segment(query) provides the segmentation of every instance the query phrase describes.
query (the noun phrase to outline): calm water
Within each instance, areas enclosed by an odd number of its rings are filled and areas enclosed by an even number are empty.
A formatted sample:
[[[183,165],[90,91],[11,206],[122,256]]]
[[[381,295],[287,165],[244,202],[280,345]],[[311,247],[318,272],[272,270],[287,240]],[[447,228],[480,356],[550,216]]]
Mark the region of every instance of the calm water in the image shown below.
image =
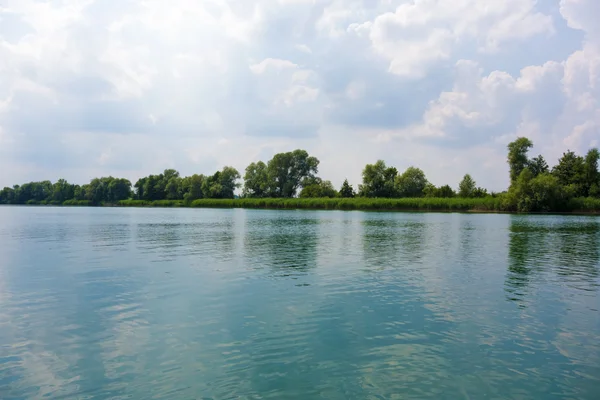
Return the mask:
[[[350,399],[600,399],[600,218],[584,217],[285,211],[0,207],[0,399]]]

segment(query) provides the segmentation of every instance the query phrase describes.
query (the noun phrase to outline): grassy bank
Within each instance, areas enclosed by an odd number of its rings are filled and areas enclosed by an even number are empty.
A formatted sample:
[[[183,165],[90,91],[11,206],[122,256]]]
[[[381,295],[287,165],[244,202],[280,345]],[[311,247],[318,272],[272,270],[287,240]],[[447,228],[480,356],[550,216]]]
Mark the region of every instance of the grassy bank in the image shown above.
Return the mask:
[[[180,207],[203,208],[235,208],[258,209],[299,209],[322,210],[352,210],[375,211],[412,211],[461,212],[515,212],[516,208],[512,207],[504,196],[488,197],[482,198],[335,198],[262,198],[226,199],[203,199],[186,202],[182,200],[166,200],[150,201],[129,199],[120,201],[116,204],[108,203],[94,204],[86,200],[69,200],[62,203],[41,201],[43,202],[28,201],[26,205],[83,206],[130,207],[154,207],[173,208]],[[559,209],[548,211],[556,213],[600,214],[600,198],[575,198],[570,200]]]
[[[497,197],[473,198],[400,198],[396,199],[378,198],[299,198],[285,199],[277,198],[255,199],[251,198],[243,199],[202,199],[187,203],[180,200],[164,200],[151,202],[140,200],[125,200],[118,203],[119,206],[128,207],[182,207],[205,208],[237,208],[260,209],[303,209],[326,210],[354,210],[377,211],[431,211],[454,212],[514,212],[501,195]],[[589,213],[600,213],[600,199],[586,198],[577,198],[570,201],[564,209],[553,211],[560,212]]]

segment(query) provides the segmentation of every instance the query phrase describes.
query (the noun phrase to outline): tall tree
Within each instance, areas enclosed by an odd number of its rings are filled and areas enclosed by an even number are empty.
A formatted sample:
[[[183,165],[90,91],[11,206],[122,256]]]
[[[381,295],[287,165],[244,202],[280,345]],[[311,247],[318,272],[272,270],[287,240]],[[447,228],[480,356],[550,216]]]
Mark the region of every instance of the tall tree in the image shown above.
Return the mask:
[[[341,197],[346,198],[351,198],[355,197],[355,192],[352,186],[349,184],[347,179],[345,179],[340,189],[339,193]]]
[[[585,195],[587,196],[600,197],[600,172],[598,168],[599,166],[600,153],[597,148],[593,148],[588,151],[585,158],[584,165]]]
[[[114,178],[109,180],[107,187],[107,191],[106,196],[104,200],[109,202],[116,203],[122,200],[125,200],[131,197],[131,183],[129,180],[122,178]]]
[[[575,196],[585,196],[585,161],[583,157],[577,155],[572,151],[569,150],[563,154],[558,163],[552,170],[552,174],[558,178],[558,182],[563,186],[567,186],[569,191]]]
[[[542,155],[539,155],[528,161],[528,167],[534,176],[534,177],[539,175],[545,173],[549,172],[549,168],[547,163]]]
[[[421,169],[411,166],[401,175],[396,178],[397,193],[402,197],[422,197],[424,194],[424,190],[428,182],[424,173]]]
[[[273,197],[294,197],[303,180],[310,177],[314,177],[318,170],[319,160],[311,156],[304,150],[297,149],[292,152],[276,154],[268,163],[267,169],[270,187],[270,195]]]
[[[219,182],[221,186],[221,198],[234,198],[234,192],[240,185],[237,181],[241,178],[240,173],[234,168],[229,166],[225,166],[222,170],[220,174],[220,178]]]
[[[162,175],[150,175],[144,179],[143,193],[144,197],[141,199],[149,201],[163,200],[165,195],[164,188],[162,185],[163,176]]]
[[[234,198],[234,190],[240,186],[237,181],[240,177],[239,171],[232,167],[226,166],[221,171],[217,171],[214,175],[206,177],[203,181],[202,186],[202,195],[206,198]]]
[[[5,187],[0,191],[0,204],[15,204],[15,188]]]
[[[204,175],[193,174],[192,176],[184,178],[183,183],[184,199],[186,202],[190,202],[194,200],[203,198],[203,194],[202,189],[205,178]]]
[[[458,196],[464,198],[468,198],[473,197],[476,187],[476,183],[473,179],[469,174],[466,174],[463,178],[459,184],[459,189]]]
[[[173,175],[168,181],[165,188],[166,199],[171,200],[176,200],[181,199],[183,195],[182,184],[182,179]]]
[[[523,170],[527,167],[528,163],[527,153],[534,144],[528,138],[520,137],[508,145],[508,162],[510,170],[510,178],[511,186],[516,183],[517,179]]]
[[[258,198],[267,197],[269,193],[269,177],[266,164],[261,161],[251,163],[246,169],[244,177],[244,184],[243,195],[246,197]]]
[[[60,179],[54,183],[53,187],[52,200],[56,202],[61,203],[65,201],[74,197],[74,185],[69,184],[65,179]]]
[[[366,197],[395,197],[396,188],[395,187],[395,179],[398,173],[397,169],[393,167],[388,168],[383,160],[379,160],[374,164],[367,164],[363,170],[362,176],[363,181],[359,188],[360,195]]]
[[[136,197],[139,201],[145,199],[145,195],[144,188],[146,184],[146,179],[148,178],[139,178],[134,185]]]
[[[211,176],[207,176],[203,183],[202,188],[202,192],[205,198],[221,198],[222,188],[220,181],[220,175],[222,174],[218,171]]]

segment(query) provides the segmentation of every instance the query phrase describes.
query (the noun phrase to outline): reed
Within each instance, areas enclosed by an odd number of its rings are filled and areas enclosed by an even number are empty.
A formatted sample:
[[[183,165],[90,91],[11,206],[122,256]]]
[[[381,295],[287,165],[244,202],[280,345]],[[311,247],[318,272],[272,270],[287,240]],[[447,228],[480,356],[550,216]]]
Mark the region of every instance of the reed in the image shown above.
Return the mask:
[[[121,200],[117,205],[127,207],[182,207],[205,208],[237,208],[260,209],[302,209],[325,210],[353,210],[376,211],[427,211],[450,212],[509,212],[514,211],[503,196],[490,196],[482,198],[334,198],[253,198],[229,199],[200,199],[189,202],[178,200],[163,200],[151,202],[140,200]],[[600,213],[600,199],[588,198],[577,198],[571,200],[564,209],[553,211],[560,212]]]

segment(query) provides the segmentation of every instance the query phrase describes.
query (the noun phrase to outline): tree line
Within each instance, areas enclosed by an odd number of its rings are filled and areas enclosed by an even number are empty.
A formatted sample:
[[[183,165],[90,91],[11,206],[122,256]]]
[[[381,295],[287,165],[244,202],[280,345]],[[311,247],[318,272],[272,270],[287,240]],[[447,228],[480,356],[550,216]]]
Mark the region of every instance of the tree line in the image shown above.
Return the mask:
[[[33,182],[3,188],[0,192],[0,204],[87,204],[91,205],[114,204],[127,199],[149,201],[176,200],[190,202],[200,199],[233,199],[237,189],[241,189],[241,198],[354,198],[472,198],[501,197],[503,210],[512,211],[560,211],[573,197],[600,197],[600,173],[597,168],[600,154],[595,148],[588,151],[584,157],[568,150],[551,169],[541,155],[529,159],[528,152],[533,144],[528,138],[519,138],[508,145],[508,161],[510,173],[510,185],[507,191],[500,193],[489,193],[485,188],[479,187],[471,175],[466,174],[455,189],[449,185],[436,186],[429,182],[421,169],[411,166],[401,173],[394,167],[387,166],[383,159],[365,166],[362,173],[362,183],[355,189],[345,179],[338,191],[329,180],[325,180],[318,176],[319,160],[300,149],[275,155],[267,163],[260,161],[251,163],[245,170],[242,186],[239,181],[242,175],[234,168],[227,166],[211,175],[196,174],[182,178],[175,169],[167,169],[160,174],[143,177],[133,184],[127,179],[110,177],[95,178],[85,185],[70,184],[62,178],[53,184],[49,181]]]

